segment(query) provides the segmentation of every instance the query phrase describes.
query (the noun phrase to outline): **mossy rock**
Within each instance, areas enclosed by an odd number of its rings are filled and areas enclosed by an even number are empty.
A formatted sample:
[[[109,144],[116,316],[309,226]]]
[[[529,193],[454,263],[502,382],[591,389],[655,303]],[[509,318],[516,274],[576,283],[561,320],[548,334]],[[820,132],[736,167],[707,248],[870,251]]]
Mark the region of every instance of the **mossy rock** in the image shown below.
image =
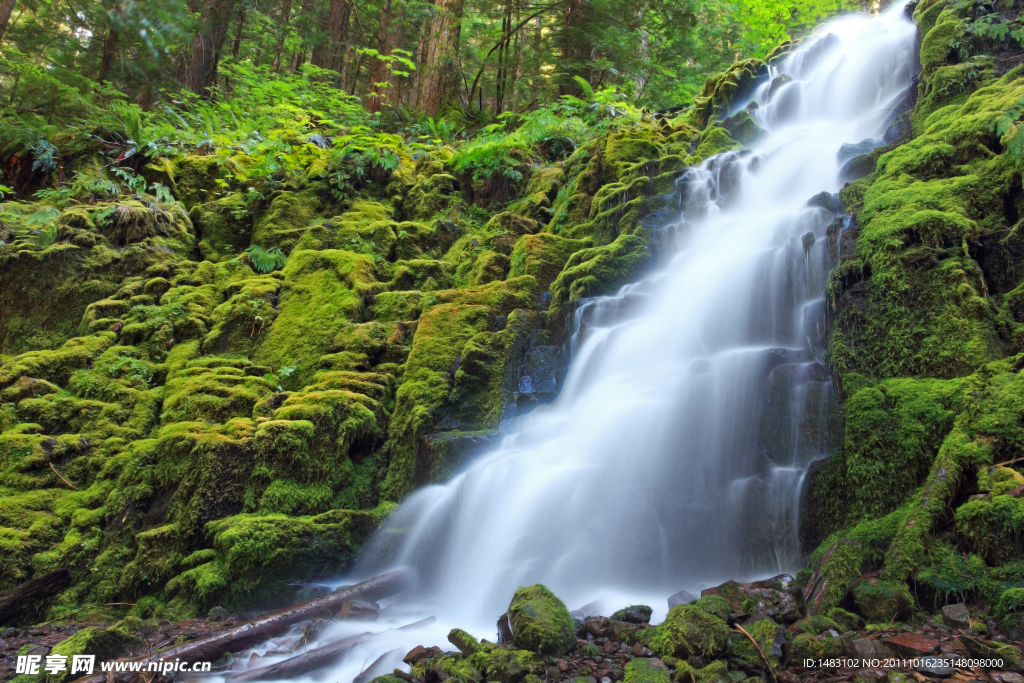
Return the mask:
[[[769,660],[772,666],[778,666],[783,652],[782,646],[786,639],[786,628],[769,618],[765,618],[754,623],[745,625],[745,630],[753,637],[761,651]],[[731,657],[738,659],[750,666],[759,667],[763,665],[761,655],[747,637],[741,634],[734,633],[729,636],[728,647]]]
[[[725,597],[721,595],[710,594],[702,597],[690,604],[694,605],[708,613],[713,615],[724,621],[728,619],[731,612],[731,608],[729,600]]]
[[[876,578],[869,578],[861,581],[855,585],[852,591],[857,608],[869,623],[888,623],[902,618],[908,613],[913,603],[909,597],[907,588],[898,584]]]
[[[621,621],[636,624],[643,624],[649,622],[653,612],[651,608],[645,605],[631,605],[612,614],[610,619],[614,621]]]
[[[509,607],[508,613],[513,635],[512,643],[518,649],[529,650],[543,655],[560,656],[566,653],[575,646],[576,638],[572,617],[562,601],[541,584],[518,589],[515,594]]]
[[[652,629],[653,633],[646,638],[651,651],[662,657],[676,657],[685,659],[692,656],[709,657],[721,655],[725,650],[730,630],[723,620],[692,604],[690,605],[678,605],[671,610],[662,624]]]
[[[833,635],[829,632],[825,632],[818,636],[807,633],[801,633],[794,637],[792,645],[792,652],[791,657],[794,662],[801,662],[807,659],[812,660],[839,655],[842,650],[842,639]]]
[[[667,683],[671,680],[670,673],[667,667],[658,660],[646,658],[637,658],[628,662],[624,670],[624,683]]]
[[[540,288],[545,291],[558,277],[573,254],[589,246],[589,240],[575,240],[549,233],[540,233],[535,235],[525,235],[518,240],[510,258],[509,276],[531,275],[536,279]]]
[[[287,254],[292,251],[317,217],[322,205],[318,192],[312,188],[298,192],[290,191],[282,192],[273,198],[264,214],[256,221],[252,236],[252,244],[265,248],[276,247]]]
[[[54,646],[51,655],[64,655],[67,659],[67,670],[57,674],[45,674],[42,679],[49,683],[59,683],[69,678],[72,659],[74,655],[95,655],[98,670],[98,663],[122,657],[128,654],[133,647],[141,642],[141,638],[130,631],[128,623],[122,622],[109,628],[87,627],[80,630],[72,636]]]

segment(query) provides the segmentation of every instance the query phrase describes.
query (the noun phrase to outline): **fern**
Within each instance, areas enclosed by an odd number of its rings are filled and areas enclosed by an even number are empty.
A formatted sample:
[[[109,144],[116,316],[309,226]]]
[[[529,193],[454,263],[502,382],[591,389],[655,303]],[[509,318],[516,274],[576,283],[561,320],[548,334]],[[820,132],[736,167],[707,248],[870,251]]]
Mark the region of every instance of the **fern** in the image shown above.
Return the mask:
[[[42,250],[53,244],[56,240],[58,233],[58,225],[54,224],[37,230],[31,229],[32,236],[31,241],[37,249]]]
[[[276,247],[272,247],[265,249],[257,245],[253,245],[245,250],[250,264],[255,271],[265,274],[269,273],[284,266],[287,260],[287,258],[283,252]]]

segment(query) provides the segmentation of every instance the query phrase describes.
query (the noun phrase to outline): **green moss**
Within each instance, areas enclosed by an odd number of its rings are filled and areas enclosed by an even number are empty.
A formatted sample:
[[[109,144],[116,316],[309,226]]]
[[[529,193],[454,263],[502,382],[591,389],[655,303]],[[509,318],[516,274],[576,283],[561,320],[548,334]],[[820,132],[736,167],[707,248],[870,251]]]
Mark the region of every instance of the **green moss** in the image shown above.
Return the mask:
[[[1019,631],[1024,623],[1024,588],[1012,588],[1003,592],[1000,596],[994,610],[994,616],[1001,621],[1004,626],[1011,629],[1015,629]]]
[[[109,628],[86,627],[53,647],[51,654],[65,656],[67,660],[66,670],[57,674],[45,674],[43,679],[48,683],[57,683],[69,679],[72,659],[76,655],[95,655],[97,662],[103,662],[127,655],[132,647],[140,643],[142,639],[134,634],[122,623]]]
[[[650,252],[644,240],[633,235],[621,235],[609,245],[575,251],[567,261],[565,267],[551,286],[551,307],[555,308],[576,299],[609,293],[618,287],[636,278],[650,260]]]
[[[766,618],[743,627],[754,639],[773,667],[778,667],[782,649],[776,646],[777,637],[784,637],[785,628],[768,618]],[[751,666],[758,667],[764,666],[760,654],[747,637],[740,634],[731,634],[729,638],[729,650],[732,656]]]
[[[719,595],[712,594],[700,598],[691,604],[698,607],[708,613],[714,615],[723,620],[727,620],[731,611],[729,600]]]
[[[588,246],[587,240],[575,240],[548,233],[542,233],[533,235],[524,235],[517,242],[510,259],[509,277],[524,275],[533,276],[541,289],[547,289],[558,277],[573,254]]]
[[[572,618],[563,603],[543,585],[536,585],[517,589],[509,607],[508,614],[513,634],[513,643],[514,647],[546,655],[561,656],[574,647],[576,642],[575,629]]]
[[[654,633],[649,637],[649,646],[654,653],[662,657],[688,658],[692,656],[711,657],[720,655],[725,649],[730,630],[723,620],[694,605],[678,605],[671,610],[662,624],[653,629]]]
[[[818,659],[836,656],[840,653],[842,643],[841,639],[826,632],[818,636],[807,633],[801,633],[794,637],[792,644],[792,652],[791,657],[793,661],[800,662],[806,659]]]
[[[287,254],[296,246],[318,214],[321,208],[321,201],[315,188],[298,192],[286,191],[274,197],[264,214],[256,221],[252,236],[252,244],[258,245],[264,248],[277,247]]]
[[[253,229],[253,219],[245,195],[240,192],[234,192],[225,197],[193,207],[190,216],[198,234],[200,252],[205,260],[218,261],[239,255],[250,245]]]
[[[652,667],[653,659],[638,658],[629,661],[624,670],[624,683],[669,683],[670,679],[669,671],[665,668],[656,668]]]

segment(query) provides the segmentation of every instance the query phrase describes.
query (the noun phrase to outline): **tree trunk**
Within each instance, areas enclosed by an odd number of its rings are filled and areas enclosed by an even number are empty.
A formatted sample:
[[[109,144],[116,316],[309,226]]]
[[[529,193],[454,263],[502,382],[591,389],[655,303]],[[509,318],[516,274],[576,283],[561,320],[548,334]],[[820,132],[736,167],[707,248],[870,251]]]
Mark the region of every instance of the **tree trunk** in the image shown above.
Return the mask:
[[[371,112],[379,112],[388,96],[387,92],[391,84],[391,70],[388,63],[383,60],[375,58],[371,66],[370,83],[370,91],[367,96],[366,108]],[[377,36],[377,49],[380,56],[389,55],[396,42],[397,38],[395,29],[391,26],[393,17],[391,0],[385,0],[381,12],[380,26]]]
[[[244,6],[240,7],[239,15],[238,26],[232,48],[232,57],[237,60],[239,55],[241,42],[246,18],[246,10]]]
[[[59,569],[32,579],[0,593],[0,624],[17,615],[21,610],[29,608],[36,602],[56,594],[71,584],[72,580],[72,573],[67,569]]]
[[[105,42],[97,80],[102,84],[108,79],[109,73],[113,63],[118,41],[118,32],[112,23],[108,30],[107,38]]]
[[[590,22],[591,9],[589,0],[568,0],[565,6],[562,41],[560,72],[563,74],[559,88],[562,95],[568,94],[578,96],[582,95],[582,90],[574,80],[573,76],[581,76],[589,82],[589,69],[586,65],[591,55],[592,49],[587,34],[587,26]]]
[[[461,26],[464,9],[464,0],[437,0],[436,9],[425,44],[420,77],[421,83],[419,103],[423,110],[431,116],[436,116],[457,98],[459,72],[458,63],[461,34]]]
[[[16,0],[0,0],[0,39],[1,41],[7,28]]]
[[[221,51],[225,42],[231,14],[235,5],[235,0],[205,0],[200,11],[199,27],[191,42],[190,51],[183,64],[181,80],[184,87],[204,97],[209,97],[209,90],[216,82],[217,68]]]
[[[325,34],[325,41],[312,49],[311,62],[315,66],[341,73],[345,63],[345,46],[348,36],[348,27],[350,22],[352,7],[350,0],[330,0],[327,13],[321,17],[318,23],[320,30]]]
[[[290,19],[292,0],[284,0],[284,5],[281,12],[283,20],[280,33],[276,45],[274,58],[271,69],[275,72],[279,70],[281,63],[281,55],[288,30],[288,26]]]

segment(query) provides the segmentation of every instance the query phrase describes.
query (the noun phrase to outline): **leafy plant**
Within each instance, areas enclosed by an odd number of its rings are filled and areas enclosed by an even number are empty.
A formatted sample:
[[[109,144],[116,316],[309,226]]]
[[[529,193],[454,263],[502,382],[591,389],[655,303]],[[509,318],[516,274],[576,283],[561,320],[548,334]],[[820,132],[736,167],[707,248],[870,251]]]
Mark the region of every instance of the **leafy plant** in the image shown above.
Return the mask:
[[[281,250],[276,247],[272,247],[265,249],[257,245],[252,245],[245,250],[250,264],[255,271],[266,274],[284,266],[287,260],[286,256]]]

